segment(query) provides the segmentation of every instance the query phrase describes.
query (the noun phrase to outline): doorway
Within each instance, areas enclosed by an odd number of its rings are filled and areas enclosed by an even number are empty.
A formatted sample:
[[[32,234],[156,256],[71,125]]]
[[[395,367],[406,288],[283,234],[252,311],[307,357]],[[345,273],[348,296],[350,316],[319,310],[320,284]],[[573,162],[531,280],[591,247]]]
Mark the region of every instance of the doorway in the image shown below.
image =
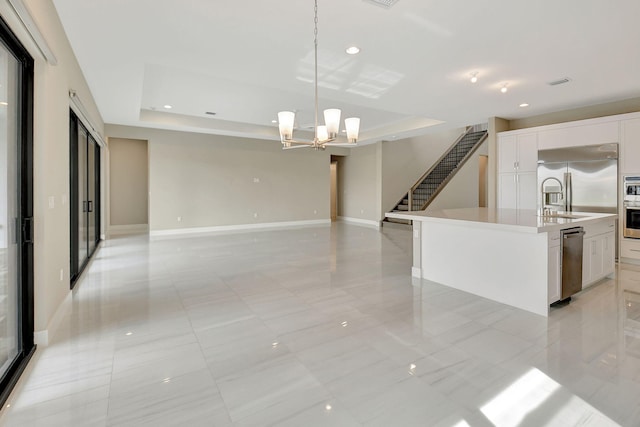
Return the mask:
[[[33,335],[34,329],[33,273],[34,260],[33,247],[34,220],[33,214],[33,60],[3,20],[0,18],[0,407],[6,400],[35,350]]]
[[[330,213],[331,221],[337,221],[338,207],[338,192],[337,188],[338,172],[338,161],[332,158],[330,165]]]
[[[100,235],[100,146],[74,112],[70,110],[70,223],[71,237],[70,258],[71,286],[72,288],[98,246]]]
[[[478,192],[479,196],[478,205],[480,207],[487,207],[488,189],[488,155],[479,155],[479,175],[478,179],[479,185]]]

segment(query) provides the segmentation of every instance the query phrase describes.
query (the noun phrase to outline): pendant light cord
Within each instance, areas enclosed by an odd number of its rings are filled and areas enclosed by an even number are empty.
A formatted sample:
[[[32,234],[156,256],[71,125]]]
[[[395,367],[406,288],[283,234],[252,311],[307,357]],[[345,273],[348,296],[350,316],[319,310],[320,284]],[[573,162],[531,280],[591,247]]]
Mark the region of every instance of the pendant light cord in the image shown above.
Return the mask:
[[[318,78],[318,4],[317,0],[315,0],[314,15],[314,40],[315,70],[314,79],[315,89],[315,118],[314,139],[314,143],[318,143]]]

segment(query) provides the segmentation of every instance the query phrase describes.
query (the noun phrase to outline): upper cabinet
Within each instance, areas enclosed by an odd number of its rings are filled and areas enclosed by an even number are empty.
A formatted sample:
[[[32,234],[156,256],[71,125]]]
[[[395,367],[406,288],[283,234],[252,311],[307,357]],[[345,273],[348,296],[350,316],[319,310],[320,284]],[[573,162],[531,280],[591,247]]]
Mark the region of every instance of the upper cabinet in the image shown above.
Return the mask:
[[[498,136],[498,167],[499,173],[512,173],[535,172],[537,169],[538,152],[537,141],[537,133],[529,133],[523,134],[503,136]]]
[[[503,135],[498,135],[498,168],[499,172],[498,183],[498,207],[516,209],[536,209],[537,164],[538,154],[536,133],[527,133],[529,134]]]
[[[621,174],[622,173],[629,173],[636,174],[640,173],[640,118],[636,118],[634,119],[622,120],[620,125],[621,135],[621,153],[619,164]]]
[[[576,121],[572,126],[556,129],[541,130],[538,134],[538,149],[542,150],[556,148],[578,146],[593,145],[619,142],[619,128],[618,121],[611,121],[607,122],[591,124],[575,125]]]

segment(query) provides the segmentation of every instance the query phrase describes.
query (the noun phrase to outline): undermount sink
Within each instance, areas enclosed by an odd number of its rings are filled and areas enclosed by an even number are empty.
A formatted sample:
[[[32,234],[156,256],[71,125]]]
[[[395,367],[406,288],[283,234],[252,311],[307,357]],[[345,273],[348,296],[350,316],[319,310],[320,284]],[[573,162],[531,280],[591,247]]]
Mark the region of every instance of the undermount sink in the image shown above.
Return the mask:
[[[542,218],[556,218],[573,219],[578,219],[587,217],[584,215],[579,215],[564,213],[551,213],[547,214],[541,215]]]

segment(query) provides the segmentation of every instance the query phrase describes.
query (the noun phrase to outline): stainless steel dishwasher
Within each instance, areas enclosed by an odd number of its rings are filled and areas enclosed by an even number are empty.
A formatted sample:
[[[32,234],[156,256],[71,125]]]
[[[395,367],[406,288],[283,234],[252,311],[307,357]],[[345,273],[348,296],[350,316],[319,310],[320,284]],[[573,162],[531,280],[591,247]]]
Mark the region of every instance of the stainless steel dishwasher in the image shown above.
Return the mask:
[[[583,253],[583,241],[584,231],[582,226],[561,230],[561,239],[562,243],[561,256],[561,275],[562,279],[561,288],[561,301],[570,301],[570,296],[582,290],[582,275]]]

